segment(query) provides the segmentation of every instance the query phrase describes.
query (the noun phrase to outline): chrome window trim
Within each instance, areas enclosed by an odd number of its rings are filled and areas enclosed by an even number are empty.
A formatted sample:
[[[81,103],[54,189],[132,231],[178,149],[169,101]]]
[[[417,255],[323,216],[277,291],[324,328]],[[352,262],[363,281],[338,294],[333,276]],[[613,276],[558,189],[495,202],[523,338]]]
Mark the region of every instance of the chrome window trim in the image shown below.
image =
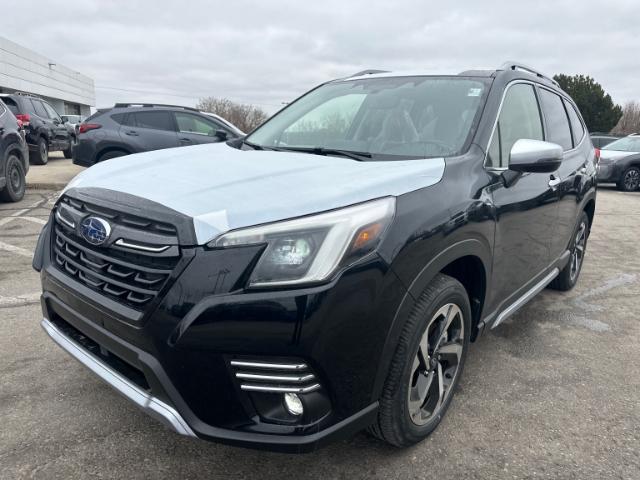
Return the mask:
[[[581,145],[583,141],[587,131],[586,126],[583,122],[582,115],[577,113],[579,112],[573,103],[573,101],[567,96],[563,95],[556,91],[550,88],[543,85],[538,85],[538,88],[544,89],[560,97],[562,100],[567,102],[575,110],[578,117],[583,127],[583,135],[579,142],[575,146],[568,150],[563,150],[563,153],[572,153],[578,149]],[[567,120],[569,124],[570,131],[572,135],[572,143],[573,141],[573,132],[570,119],[569,120],[568,112],[565,112],[567,116]]]
[[[498,109],[498,110],[492,129],[491,135],[485,149],[485,155],[483,163],[483,167],[487,170],[493,172],[503,172],[509,169],[506,167],[495,167],[487,166],[488,152],[494,136],[500,115],[502,110],[506,95],[510,88],[518,84],[527,84],[533,87],[538,105],[544,138],[546,136],[545,125],[542,116],[541,106],[535,89],[538,84],[535,82],[528,80],[517,79],[510,82],[505,86]]]
[[[487,166],[488,152],[496,130],[497,125],[503,106],[506,94],[511,87],[517,84],[527,84],[532,85],[534,89],[539,88],[545,89],[559,96],[564,100],[568,102],[571,107],[574,108],[583,127],[583,135],[579,142],[572,148],[563,152],[564,154],[568,153],[572,153],[582,147],[583,142],[587,136],[587,129],[582,116],[572,100],[568,96],[540,83],[528,80],[517,79],[512,81],[507,84],[503,92],[496,117],[493,125],[491,135],[485,149],[485,153],[484,157],[483,166],[487,171],[494,172],[505,172],[509,167],[495,167]],[[547,131],[545,122],[543,117],[544,113],[536,92],[535,92],[539,107],[541,118],[543,125],[543,133],[546,142]]]

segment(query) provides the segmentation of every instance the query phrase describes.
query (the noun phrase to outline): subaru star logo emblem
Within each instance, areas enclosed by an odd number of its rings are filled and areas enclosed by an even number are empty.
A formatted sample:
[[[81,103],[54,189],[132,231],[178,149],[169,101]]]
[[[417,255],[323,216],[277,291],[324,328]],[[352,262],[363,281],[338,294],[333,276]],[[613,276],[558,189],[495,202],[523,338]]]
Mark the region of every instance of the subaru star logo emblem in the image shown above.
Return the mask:
[[[93,245],[101,245],[107,240],[111,232],[111,226],[107,221],[101,218],[90,216],[83,220],[80,225],[80,232],[86,241]]]

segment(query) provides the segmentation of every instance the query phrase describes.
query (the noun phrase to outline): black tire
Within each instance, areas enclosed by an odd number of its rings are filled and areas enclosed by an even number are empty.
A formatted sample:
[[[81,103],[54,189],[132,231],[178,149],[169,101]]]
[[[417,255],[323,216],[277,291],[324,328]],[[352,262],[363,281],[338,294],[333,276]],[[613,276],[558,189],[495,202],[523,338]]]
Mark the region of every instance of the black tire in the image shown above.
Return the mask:
[[[128,155],[128,153],[124,151],[120,150],[113,150],[105,153],[100,156],[98,162],[100,162],[114,158],[115,158]]]
[[[462,284],[453,278],[439,273],[420,296],[405,323],[386,378],[379,404],[378,421],[368,430],[375,436],[395,446],[404,447],[417,443],[427,437],[439,424],[450,404],[462,372],[468,349],[471,326],[471,310],[467,293]],[[413,390],[418,388],[418,376],[425,381],[432,374],[416,366],[419,357],[426,362],[426,357],[422,355],[424,338],[428,338],[430,330],[439,311],[450,306],[457,306],[462,317],[456,320],[462,326],[459,339],[454,342],[437,343],[444,349],[446,345],[457,344],[459,351],[456,370],[451,376],[449,367],[444,372],[450,383],[445,394],[440,394],[435,407],[426,419],[422,419],[423,410],[429,400],[434,376],[425,389],[426,400],[418,399],[420,420],[424,420],[424,424],[417,424],[412,413],[411,397]],[[440,384],[434,387],[442,387],[444,365],[446,360],[441,362],[438,347],[428,355],[430,361],[429,365],[440,364],[439,375]]]
[[[72,148],[75,143],[75,137],[70,137],[70,143],[68,148],[64,150],[63,149],[63,154],[66,159],[71,159],[72,157]]]
[[[588,215],[583,211],[574,230],[569,248],[570,254],[570,258],[567,264],[554,280],[550,283],[549,288],[561,291],[567,291],[572,289],[576,284],[578,280],[584,260],[590,228]]]
[[[10,153],[7,159],[5,173],[6,171],[6,185],[0,192],[0,200],[8,202],[16,202],[21,200],[24,196],[26,188],[26,181],[24,167],[22,162],[16,154]]]
[[[623,173],[617,185],[618,189],[622,191],[629,192],[637,191],[640,187],[640,167],[635,166],[631,166],[626,169]]]
[[[36,165],[46,165],[48,162],[48,156],[49,152],[48,143],[46,139],[40,136],[36,150],[30,152],[29,159],[30,163]]]

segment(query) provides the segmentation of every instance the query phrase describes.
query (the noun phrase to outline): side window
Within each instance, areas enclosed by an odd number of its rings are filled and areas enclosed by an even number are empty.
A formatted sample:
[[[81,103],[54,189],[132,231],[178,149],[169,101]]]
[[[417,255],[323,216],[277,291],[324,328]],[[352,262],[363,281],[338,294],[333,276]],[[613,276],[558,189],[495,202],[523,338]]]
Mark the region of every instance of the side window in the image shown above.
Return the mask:
[[[126,113],[117,113],[119,114],[115,114],[111,115],[111,119],[117,123],[121,125],[124,124],[125,116],[126,118]],[[130,115],[130,118],[133,118],[133,115]]]
[[[135,123],[137,127],[159,130],[174,131],[174,125],[170,113],[166,111],[145,111],[143,112],[138,112],[134,114],[135,118]]]
[[[192,133],[210,136],[214,136],[216,131],[223,128],[222,127],[213,122],[202,119],[194,115],[186,113],[176,112],[175,114],[176,122],[178,126],[178,131],[185,133]]]
[[[43,118],[48,118],[48,115],[43,105],[39,100],[31,99],[30,101],[33,105],[34,109],[36,115]],[[27,98],[24,103],[28,103],[29,101]]]
[[[578,145],[585,134],[583,125],[577,113],[575,108],[568,102],[564,101],[566,109],[568,113],[571,126],[574,144],[574,147]]]
[[[26,112],[20,112],[20,111],[16,102],[12,99],[8,97],[4,97],[6,98],[3,98],[3,101],[9,109],[10,110],[11,110],[14,115],[17,115],[21,113],[28,113]]]
[[[5,109],[6,110],[2,101],[0,101],[0,116],[5,113]]]
[[[57,113],[53,108],[52,106],[45,102],[42,102],[43,105],[50,119],[54,120],[57,119],[61,121],[60,117]]]
[[[562,146],[564,150],[570,150],[573,146],[569,121],[562,100],[560,96],[545,89],[539,88],[540,96],[547,127],[547,131],[546,140],[558,144]]]
[[[529,84],[516,84],[508,88],[504,98],[496,127],[493,134],[487,157],[487,166],[498,168],[507,168],[510,152],[513,145],[519,139],[543,140],[543,129],[538,104],[533,86]]]

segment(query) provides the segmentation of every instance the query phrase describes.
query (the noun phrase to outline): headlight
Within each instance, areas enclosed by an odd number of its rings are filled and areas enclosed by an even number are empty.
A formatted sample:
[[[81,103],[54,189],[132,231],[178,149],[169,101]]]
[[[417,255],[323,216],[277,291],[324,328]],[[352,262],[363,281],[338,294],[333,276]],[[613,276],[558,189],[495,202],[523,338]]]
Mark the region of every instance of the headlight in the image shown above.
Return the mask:
[[[267,245],[249,279],[250,286],[264,286],[291,285],[325,281],[340,266],[351,264],[374,250],[378,245],[393,217],[395,210],[395,198],[385,198],[321,214],[255,227],[233,231],[223,235],[209,245],[216,248],[260,244]]]

